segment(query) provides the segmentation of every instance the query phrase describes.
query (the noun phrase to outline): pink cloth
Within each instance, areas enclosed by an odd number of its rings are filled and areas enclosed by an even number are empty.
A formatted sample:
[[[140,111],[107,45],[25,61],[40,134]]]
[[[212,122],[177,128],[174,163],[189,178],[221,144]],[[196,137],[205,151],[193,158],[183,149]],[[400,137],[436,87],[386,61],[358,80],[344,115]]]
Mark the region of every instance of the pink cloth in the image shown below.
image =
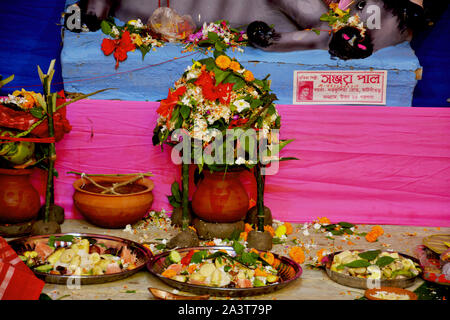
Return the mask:
[[[279,173],[266,179],[265,204],[270,207],[275,218],[283,221],[304,222],[324,216],[335,222],[346,221],[357,223],[432,226],[450,227],[450,138],[450,108],[436,108],[365,107],[353,106],[301,106],[279,105],[278,109],[282,119],[281,138],[295,138],[282,152],[281,156],[294,156],[301,160],[281,162]],[[88,173],[109,173],[152,172],[155,184],[153,210],[171,209],[166,197],[170,192],[170,184],[179,177],[180,168],[171,163],[169,147],[162,150],[152,145],[152,137],[158,103],[148,102],[85,100],[68,106],[67,116],[73,128],[57,146],[57,169],[59,176],[56,180],[56,203],[66,208],[66,218],[83,218],[72,205],[73,182],[79,177],[65,173],[70,170]],[[256,199],[255,185],[251,175],[245,173],[243,179],[252,199]],[[34,182],[43,194],[45,181],[42,172],[36,174]]]

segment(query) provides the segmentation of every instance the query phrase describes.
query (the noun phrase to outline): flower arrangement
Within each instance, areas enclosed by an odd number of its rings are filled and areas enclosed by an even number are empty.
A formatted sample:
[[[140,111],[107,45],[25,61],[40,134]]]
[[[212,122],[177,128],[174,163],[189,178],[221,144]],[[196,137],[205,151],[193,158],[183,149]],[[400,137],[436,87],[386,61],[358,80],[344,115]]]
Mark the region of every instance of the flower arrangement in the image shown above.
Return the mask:
[[[366,31],[366,29],[358,14],[351,15],[350,10],[344,8],[349,6],[345,5],[342,5],[339,3],[332,2],[329,5],[330,10],[326,13],[321,16],[320,20],[328,22],[330,27],[332,28],[332,32],[336,33],[341,29],[345,27],[353,27],[359,30],[361,37],[364,38]]]
[[[271,130],[280,128],[281,120],[273,102],[277,98],[270,90],[270,82],[267,78],[261,79],[256,79],[251,71],[245,68],[235,59],[231,58],[221,51],[216,51],[215,56],[194,62],[185,71],[182,76],[169,91],[167,98],[161,100],[158,110],[159,117],[154,132],[153,143],[174,145],[178,144],[176,131],[182,132],[192,139],[196,140],[205,152],[214,148],[217,154],[219,148],[226,148],[226,144],[214,143],[216,137],[224,133],[228,130],[253,129],[259,137],[268,139],[269,143],[276,144],[281,148],[292,140],[279,141],[277,136],[272,134]],[[192,160],[201,167],[206,163],[211,167],[223,168],[223,166],[244,166],[248,168],[254,167],[258,161],[254,159],[245,160],[242,155],[248,156],[251,152],[250,147],[240,140],[236,144],[236,150],[231,163],[224,158],[215,158],[216,162],[208,162],[203,153],[195,159],[195,152],[192,152]],[[275,155],[268,152],[265,160],[275,159]]]
[[[194,48],[204,46],[213,47],[219,51],[224,51],[229,48],[231,48],[240,52],[243,52],[242,46],[248,46],[248,38],[245,31],[232,28],[227,20],[221,20],[207,24],[206,21],[199,30],[193,34],[189,35],[185,41],[186,43],[186,51],[192,51]]]
[[[164,42],[160,40],[154,32],[146,25],[142,23],[140,19],[128,21],[125,25],[119,26],[111,19],[102,21],[101,25],[101,29],[103,33],[113,38],[114,39],[105,38],[102,42],[101,48],[104,54],[108,56],[114,53],[113,55],[116,61],[115,69],[119,68],[119,62],[122,62],[127,59],[127,53],[136,49],[141,51],[143,60],[148,52],[164,45]]]

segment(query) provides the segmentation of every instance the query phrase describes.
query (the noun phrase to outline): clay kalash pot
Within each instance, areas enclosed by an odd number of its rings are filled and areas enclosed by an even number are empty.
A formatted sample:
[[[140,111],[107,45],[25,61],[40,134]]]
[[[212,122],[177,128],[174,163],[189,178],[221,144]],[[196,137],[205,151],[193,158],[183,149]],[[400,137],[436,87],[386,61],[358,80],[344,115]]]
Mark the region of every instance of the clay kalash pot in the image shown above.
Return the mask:
[[[40,196],[38,192],[31,183],[30,176],[33,171],[29,169],[4,169],[0,168],[0,223],[5,224],[11,224],[25,222],[35,219],[40,208]]]
[[[129,224],[134,224],[145,216],[150,210],[153,200],[153,196],[152,192],[154,185],[153,181],[143,178],[136,181],[117,190],[120,194],[119,195],[111,194],[101,194],[101,190],[84,178],[75,181],[73,185],[76,190],[73,197],[75,206],[83,215],[90,222],[98,226],[106,228],[122,228]],[[93,176],[89,177],[96,182],[104,186],[109,186],[113,183],[120,183],[131,179],[128,177],[98,177]]]
[[[212,222],[235,222],[245,218],[249,205],[249,198],[247,192],[239,179],[240,171],[232,171],[222,172],[220,171],[212,172],[208,170],[203,170],[204,178],[200,181],[192,199],[192,207],[195,214],[201,219]]]

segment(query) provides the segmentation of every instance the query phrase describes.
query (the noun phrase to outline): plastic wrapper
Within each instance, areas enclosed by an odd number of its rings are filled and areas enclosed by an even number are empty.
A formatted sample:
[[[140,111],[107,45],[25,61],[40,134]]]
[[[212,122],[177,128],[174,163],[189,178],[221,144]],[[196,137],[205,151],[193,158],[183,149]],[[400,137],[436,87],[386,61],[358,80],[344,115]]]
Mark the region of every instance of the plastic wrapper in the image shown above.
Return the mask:
[[[160,7],[154,11],[152,15],[147,22],[147,25],[156,33],[161,35],[166,41],[173,42],[180,41],[186,39],[187,37],[195,32],[196,26],[193,20],[190,15],[185,15],[181,16],[172,9],[165,7]]]

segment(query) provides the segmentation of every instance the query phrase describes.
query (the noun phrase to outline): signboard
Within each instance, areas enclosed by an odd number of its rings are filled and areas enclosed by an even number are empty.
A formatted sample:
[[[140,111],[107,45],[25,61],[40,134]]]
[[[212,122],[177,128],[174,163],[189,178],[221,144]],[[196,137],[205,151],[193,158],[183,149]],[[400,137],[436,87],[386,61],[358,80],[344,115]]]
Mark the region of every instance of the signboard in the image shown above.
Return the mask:
[[[324,104],[350,104],[373,105],[386,105],[387,70],[369,71],[331,71],[327,70],[325,71],[294,71],[294,81],[293,104],[301,105]]]

